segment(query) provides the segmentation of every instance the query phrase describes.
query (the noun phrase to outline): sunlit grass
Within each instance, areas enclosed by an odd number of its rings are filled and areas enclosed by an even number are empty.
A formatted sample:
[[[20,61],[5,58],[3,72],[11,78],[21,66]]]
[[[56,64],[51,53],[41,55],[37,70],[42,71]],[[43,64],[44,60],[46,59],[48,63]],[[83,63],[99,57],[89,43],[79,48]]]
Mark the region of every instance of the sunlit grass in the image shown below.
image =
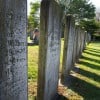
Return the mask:
[[[34,46],[28,46],[28,80],[31,81],[35,81],[33,82],[37,81],[37,77],[38,67],[38,58],[39,48],[38,44],[37,46],[32,45]],[[62,61],[63,49],[64,41],[65,40],[61,39],[62,43],[61,41],[61,51],[60,64],[60,69],[61,71]],[[28,41],[31,42],[31,41],[28,36]]]
[[[96,42],[98,43],[91,43],[91,44],[87,46],[86,51],[85,49],[83,55],[82,53],[82,58],[80,60],[80,65],[79,65],[81,69],[85,70],[89,72],[95,73],[96,75],[100,75],[100,43]]]
[[[28,46],[28,80],[31,81],[37,81],[37,77],[38,65],[38,48],[40,47],[36,46]]]
[[[66,97],[70,100],[99,100],[100,98],[100,84],[99,86],[100,82],[100,42],[95,42],[97,43],[90,43],[84,51],[84,54],[83,52],[82,56],[79,61],[80,61],[78,65],[77,63],[76,66],[79,66],[75,68],[80,70],[78,71],[80,72],[77,72],[73,70],[71,74],[72,77],[75,78],[75,82],[73,79],[73,85],[70,86],[72,87],[66,87],[66,88],[63,93],[64,93]],[[28,46],[28,78],[29,84],[28,82],[29,86],[29,100],[33,100],[35,94],[36,96],[36,91],[37,85],[36,87],[37,81],[38,64],[38,52],[39,46]],[[64,40],[62,39],[61,45],[61,49],[60,66],[60,72],[61,70],[62,62],[63,48]]]
[[[60,68],[59,70],[61,73],[62,69],[62,65],[63,53],[64,41],[63,37],[61,40],[61,46],[60,59],[60,67],[59,65]]]
[[[79,71],[79,72],[72,71],[72,76],[77,78],[77,82],[78,82],[80,83],[77,83],[81,85],[80,91],[77,92],[81,92],[79,94],[83,96],[84,99],[89,100],[99,100],[100,98],[100,42],[96,42],[94,43],[90,43],[84,51],[81,58],[80,57],[79,64],[76,64],[76,66],[79,66],[75,68],[80,70]],[[84,90],[85,88],[87,92],[85,94]],[[82,88],[84,87],[84,89],[81,89]]]
[[[73,72],[72,71],[73,75],[72,73],[73,76],[78,78],[82,80],[95,86],[99,88],[100,88],[100,82],[97,81],[93,79],[93,77],[90,78],[90,77],[85,76],[80,73],[81,74]]]
[[[29,94],[29,100],[34,100],[33,97],[34,99],[34,95],[36,95],[36,88],[34,90],[34,85],[35,83],[35,88],[37,83],[38,69],[38,60],[39,46],[37,45],[38,46],[33,45],[32,46],[28,46],[28,79],[29,83],[28,81],[28,86],[29,90],[28,88]],[[63,49],[64,40],[62,38],[61,41],[62,39],[61,46],[61,50],[60,65],[60,69],[62,65],[62,63],[61,65],[62,61]],[[28,38],[28,42],[30,43],[33,41],[31,40],[30,40],[29,36]]]
[[[62,92],[61,93],[69,100],[100,100],[100,42],[93,42],[95,43],[91,43],[88,45],[87,46],[82,55],[80,59],[79,58],[79,63],[75,64],[76,65],[73,69],[68,77],[66,77],[66,81],[64,85],[63,87],[62,85],[62,90],[61,90]]]

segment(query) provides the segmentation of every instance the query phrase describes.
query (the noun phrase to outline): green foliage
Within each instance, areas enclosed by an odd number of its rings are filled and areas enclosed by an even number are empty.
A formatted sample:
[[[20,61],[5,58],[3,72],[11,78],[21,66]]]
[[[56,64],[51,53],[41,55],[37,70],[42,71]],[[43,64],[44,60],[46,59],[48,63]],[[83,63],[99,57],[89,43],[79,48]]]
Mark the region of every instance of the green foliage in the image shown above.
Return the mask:
[[[28,30],[32,30],[37,27],[38,27],[40,18],[39,13],[40,3],[38,2],[34,2],[36,3],[31,3],[31,11],[29,16],[28,17]]]
[[[77,19],[81,19],[86,18],[91,19],[95,17],[95,8],[93,4],[91,2],[90,4],[88,0],[74,0],[72,1],[71,2],[69,6],[70,6],[70,7],[68,11],[69,14],[73,14]]]
[[[77,18],[79,20],[84,18],[88,18],[91,19],[95,17],[95,6],[91,3],[89,3],[89,0],[58,0],[59,2],[62,6],[66,13],[67,14],[71,14]]]
[[[82,27],[84,27],[86,30],[87,31],[90,33],[94,33],[98,28],[98,24],[93,20],[95,16],[95,9],[96,9],[94,5],[90,2],[88,1],[90,0],[58,0],[59,2],[62,6],[63,10],[65,10],[65,15],[68,14],[70,14],[75,17],[75,19],[76,23]]]
[[[94,20],[81,20],[80,25],[85,28],[86,31],[92,34],[95,33],[96,30],[99,29],[99,23],[98,23]]]

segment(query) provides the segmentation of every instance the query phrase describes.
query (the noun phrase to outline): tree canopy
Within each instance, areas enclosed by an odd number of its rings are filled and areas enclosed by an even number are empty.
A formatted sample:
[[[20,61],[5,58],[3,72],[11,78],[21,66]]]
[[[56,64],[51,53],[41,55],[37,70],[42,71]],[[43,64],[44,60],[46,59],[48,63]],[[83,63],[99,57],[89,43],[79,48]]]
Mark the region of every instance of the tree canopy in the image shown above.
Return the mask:
[[[95,31],[99,29],[100,28],[100,24],[93,19],[91,20],[81,20],[80,25],[80,26],[84,27],[86,31],[92,34],[96,32]]]
[[[94,19],[95,15],[95,9],[96,9],[94,5],[88,0],[56,0],[62,7],[65,13],[65,15],[70,14],[74,16],[76,20],[76,22],[79,22],[77,23],[81,25],[79,26],[86,27],[84,28],[88,31],[93,29],[89,29],[92,28],[97,29],[97,25],[93,19]],[[39,16],[40,18],[39,14],[40,16],[39,12],[40,4],[39,2],[34,2],[36,3],[31,3],[31,11],[29,16],[28,17],[28,29],[31,30],[35,28],[39,25]],[[91,32],[93,32],[92,30]]]
[[[88,0],[72,0],[70,4],[68,5],[70,6],[68,10],[69,15],[70,14],[73,14],[76,18],[81,19],[85,18],[92,19],[95,17],[95,7],[91,2],[90,4]]]
[[[30,4],[31,6],[31,11],[29,16],[28,17],[28,28],[29,30],[33,30],[34,28],[38,27],[40,19],[39,13],[40,3],[39,2],[35,2]]]
[[[95,15],[95,9],[96,9],[94,5],[88,0],[59,0],[59,2],[62,6],[65,11],[66,14],[64,15],[70,14],[75,17],[76,23],[82,27],[84,27],[86,31],[92,34],[93,33],[98,29],[98,25],[94,19]],[[66,4],[67,2],[67,6]]]
[[[67,14],[71,14],[76,18],[80,20],[84,18],[93,19],[95,16],[95,9],[96,9],[94,5],[90,2],[88,1],[90,0],[58,0],[60,4],[61,4],[64,9],[66,13]]]

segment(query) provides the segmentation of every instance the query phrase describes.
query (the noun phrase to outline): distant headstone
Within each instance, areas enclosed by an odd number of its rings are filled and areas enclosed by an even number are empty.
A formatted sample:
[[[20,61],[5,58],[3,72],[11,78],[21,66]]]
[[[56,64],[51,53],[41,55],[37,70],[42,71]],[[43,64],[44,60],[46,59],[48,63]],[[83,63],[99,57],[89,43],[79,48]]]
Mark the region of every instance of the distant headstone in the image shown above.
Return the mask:
[[[73,64],[73,58],[74,44],[75,40],[74,42],[75,32],[75,22],[72,16],[70,15],[66,17],[65,33],[64,36],[64,51],[63,55],[62,70],[62,82],[64,82],[66,77],[70,72],[71,68],[72,70]]]

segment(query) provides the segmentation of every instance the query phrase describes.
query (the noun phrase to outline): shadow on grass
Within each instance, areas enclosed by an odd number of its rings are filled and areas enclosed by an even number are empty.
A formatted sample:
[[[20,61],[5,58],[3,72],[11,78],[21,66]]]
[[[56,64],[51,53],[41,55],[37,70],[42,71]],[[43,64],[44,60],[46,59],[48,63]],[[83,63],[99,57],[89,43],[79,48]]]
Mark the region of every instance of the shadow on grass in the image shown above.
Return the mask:
[[[35,46],[39,44],[30,43],[27,43],[28,46]]]
[[[81,56],[81,58],[86,60],[95,62],[99,64],[100,64],[100,60],[95,59],[83,56]]]
[[[97,59],[86,57],[82,55],[81,58],[92,62],[92,61],[97,63],[100,64],[100,58],[99,60]]]
[[[67,98],[62,95],[61,95],[57,93],[54,99],[52,100],[69,100]],[[32,100],[37,100],[37,97],[35,96],[34,95]]]
[[[100,53],[100,51],[98,51],[98,49],[86,48],[88,49],[84,49],[86,50],[94,53]]]
[[[53,100],[69,100],[67,98],[62,95],[58,94],[57,94],[56,98]]]
[[[100,100],[100,88],[97,87],[92,85],[92,84],[86,82],[78,78],[71,75],[70,75],[66,78],[66,82],[62,84],[64,84],[66,86],[80,95],[83,96],[84,100]]]
[[[88,67],[93,69],[100,70],[100,66],[98,65],[89,63],[89,62],[82,61],[78,63],[85,66],[89,66]]]
[[[94,85],[88,82],[85,78],[83,80],[81,76],[82,74],[82,76],[86,76],[85,77],[90,79],[92,81],[98,82],[99,85],[100,81],[100,76],[94,73],[81,69],[81,66],[80,68],[74,67],[72,71],[76,72],[75,73],[75,75],[73,74],[67,76],[66,79],[65,83],[61,83],[77,93],[85,99],[83,100],[100,100],[100,89],[97,85],[97,84],[94,83]],[[99,49],[90,48],[86,48],[84,52],[84,53],[88,54],[88,57],[83,56],[81,57],[82,59],[83,60],[79,61],[79,64],[83,66],[82,67],[86,66],[84,67],[88,68],[95,69],[99,71],[100,71],[100,60],[96,58],[99,57],[100,57],[100,53]],[[80,75],[80,76],[77,77],[77,75]],[[99,47],[99,46],[100,45],[96,46]],[[91,56],[93,58],[90,58]],[[89,56],[90,54],[90,57]],[[92,63],[93,62],[95,63]]]
[[[95,53],[93,53],[89,51],[84,51],[84,53],[86,53],[90,55],[97,56],[95,57],[100,57],[100,55]]]
[[[82,75],[91,79],[92,80],[99,82],[100,82],[100,76],[94,73],[80,69],[80,68],[75,67],[74,66],[73,71]]]

